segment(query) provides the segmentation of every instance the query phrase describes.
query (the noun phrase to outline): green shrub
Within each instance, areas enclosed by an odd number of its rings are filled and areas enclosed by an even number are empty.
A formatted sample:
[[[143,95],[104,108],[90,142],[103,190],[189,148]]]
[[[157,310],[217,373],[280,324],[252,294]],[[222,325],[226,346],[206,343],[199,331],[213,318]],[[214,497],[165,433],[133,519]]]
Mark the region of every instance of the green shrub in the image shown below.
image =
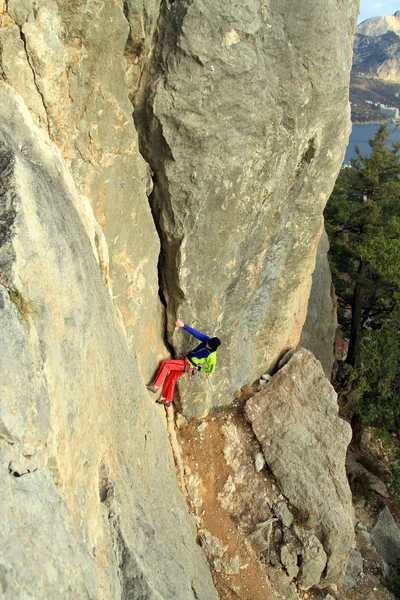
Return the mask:
[[[388,580],[387,584],[389,588],[395,595],[398,599],[400,596],[400,557],[398,557],[396,563],[396,564],[390,577]]]
[[[382,480],[386,482],[388,478],[386,470],[382,467],[375,461],[369,457],[365,456],[358,457],[358,462],[366,469],[373,474]]]
[[[391,466],[391,481],[390,481],[392,493],[399,497],[400,497],[400,450],[397,450],[396,454],[396,458],[395,462]],[[399,581],[400,584],[400,578]],[[399,573],[400,575],[400,570]]]

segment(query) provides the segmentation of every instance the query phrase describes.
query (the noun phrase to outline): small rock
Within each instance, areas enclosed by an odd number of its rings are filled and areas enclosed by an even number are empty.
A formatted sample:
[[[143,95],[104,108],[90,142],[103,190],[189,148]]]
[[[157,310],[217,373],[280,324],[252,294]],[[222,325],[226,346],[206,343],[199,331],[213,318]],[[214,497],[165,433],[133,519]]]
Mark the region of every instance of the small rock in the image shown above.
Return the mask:
[[[343,585],[345,589],[350,589],[356,586],[357,584],[356,580],[350,575],[345,574],[343,581]]]
[[[325,600],[335,600],[334,597],[329,594],[328,594],[325,596]]]
[[[361,534],[369,546],[373,545],[372,544],[371,540],[371,536],[370,533],[362,529]]]
[[[377,477],[371,476],[370,477],[370,483],[369,487],[371,490],[384,497],[384,498],[388,498],[389,494],[386,486],[384,482]]]
[[[361,521],[359,521],[356,526],[359,530],[363,531],[367,531],[367,529],[363,524]]]
[[[226,496],[231,496],[235,493],[236,489],[236,485],[235,485],[233,477],[229,475],[227,480],[225,483],[223,493]],[[217,495],[220,496],[220,495],[221,494]]]
[[[261,379],[259,380],[259,384],[262,388],[265,384],[266,386],[267,381],[263,380],[265,379]]]
[[[336,594],[338,591],[338,586],[335,584],[331,584],[327,589],[328,593]]]
[[[260,472],[262,470],[266,463],[264,456],[261,452],[259,452],[255,454],[254,458],[255,468],[257,472]]]
[[[283,538],[283,534],[281,529],[277,527],[275,530],[274,535],[274,540],[276,544],[280,544],[282,542]]]
[[[203,421],[197,428],[198,433],[201,433],[207,428],[208,424],[206,421]]]
[[[188,494],[192,501],[195,507],[198,508],[202,505],[202,498],[200,493],[201,479],[197,473],[189,475],[186,483],[186,487]]]
[[[372,432],[372,428],[370,427],[365,427],[362,433],[360,443],[360,448],[365,451],[369,450],[371,446]]]
[[[216,558],[213,559],[212,564],[213,568],[215,572],[221,572],[221,559],[216,557]]]
[[[287,572],[288,576],[291,580],[297,576],[299,569],[297,562],[297,553],[296,548],[292,545],[284,545],[281,549],[280,558],[281,556],[281,561]]]
[[[400,530],[395,521],[388,507],[386,505],[380,512],[376,522],[371,531],[371,536],[372,542],[379,555],[388,563],[392,565],[395,565],[398,558],[400,558]]]
[[[184,468],[184,472],[187,476],[191,475],[192,471],[190,467],[191,466],[185,466]]]
[[[236,554],[235,556],[230,559],[231,560],[225,559],[224,563],[224,567],[227,574],[230,575],[235,575],[239,574],[240,567],[239,558]]]
[[[357,500],[356,505],[359,508],[365,508],[365,507],[367,504],[367,502],[365,498],[363,497],[361,497]]]
[[[301,564],[300,573],[297,579],[299,588],[305,591],[320,581],[321,575],[326,565],[327,557],[322,545],[316,536],[311,534],[303,542],[303,546]]]
[[[186,427],[188,425],[188,421],[187,420],[182,414],[178,413],[176,413],[175,422],[178,429],[182,429]]]
[[[200,530],[199,534],[201,545],[204,551],[208,557],[220,557],[227,551],[228,546],[224,546],[220,540],[215,536],[206,530]]]
[[[269,382],[272,378],[272,376],[270,374],[266,373],[262,375],[262,379],[266,381],[267,382]]]
[[[255,529],[253,533],[249,537],[249,538],[257,554],[261,555],[269,550],[273,524],[273,517],[264,522],[258,524]]]
[[[275,577],[275,581],[276,589],[281,596],[288,600],[297,600],[298,596],[297,594],[295,585],[289,581],[288,577],[282,572],[278,572]]]
[[[293,515],[287,506],[284,502],[279,502],[273,506],[273,510],[275,514],[284,526],[289,528],[292,526],[294,519]]]
[[[363,569],[363,560],[362,556],[360,552],[356,550],[354,550],[350,555],[348,561],[347,567],[347,571],[345,572],[352,572],[358,574],[362,573]]]
[[[269,561],[271,565],[275,567],[280,565],[281,564],[277,553],[275,551],[271,551],[269,555]]]
[[[280,360],[278,363],[278,370],[279,370],[288,363],[290,359],[291,359],[295,352],[295,349],[289,349]]]

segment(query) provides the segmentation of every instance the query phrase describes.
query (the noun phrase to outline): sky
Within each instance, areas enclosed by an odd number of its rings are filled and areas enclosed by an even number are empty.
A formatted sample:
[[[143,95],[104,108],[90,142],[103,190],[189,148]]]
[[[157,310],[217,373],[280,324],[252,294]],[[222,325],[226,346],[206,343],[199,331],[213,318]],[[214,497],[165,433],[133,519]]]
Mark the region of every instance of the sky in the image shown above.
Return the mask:
[[[359,15],[358,22],[359,23],[371,17],[383,15],[390,15],[394,14],[398,10],[400,10],[400,0],[383,0],[379,1],[373,0],[360,0],[360,11]]]

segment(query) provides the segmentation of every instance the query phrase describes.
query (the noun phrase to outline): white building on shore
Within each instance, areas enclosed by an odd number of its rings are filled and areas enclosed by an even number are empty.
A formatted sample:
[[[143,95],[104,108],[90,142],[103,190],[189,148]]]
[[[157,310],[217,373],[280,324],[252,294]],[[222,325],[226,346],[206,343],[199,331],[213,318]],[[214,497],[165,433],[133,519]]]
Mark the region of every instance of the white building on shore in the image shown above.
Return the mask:
[[[395,107],[388,107],[384,105],[380,105],[379,108],[379,112],[384,115],[388,117],[392,118],[396,120],[399,118],[399,109]]]

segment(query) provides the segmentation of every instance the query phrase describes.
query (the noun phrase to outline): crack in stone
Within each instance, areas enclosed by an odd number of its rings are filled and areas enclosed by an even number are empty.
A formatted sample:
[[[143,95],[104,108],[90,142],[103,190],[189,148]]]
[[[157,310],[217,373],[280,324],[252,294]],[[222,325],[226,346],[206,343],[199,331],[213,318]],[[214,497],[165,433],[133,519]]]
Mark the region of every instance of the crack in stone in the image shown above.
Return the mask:
[[[31,470],[31,469],[22,470],[22,469],[13,468],[12,464],[14,463],[10,462],[8,468],[9,474],[17,478],[21,477],[25,475],[35,473],[38,469],[38,467],[35,468]]]
[[[139,152],[143,159],[151,167],[152,187],[153,191],[157,183],[157,178],[151,166],[150,160],[146,150],[146,134],[151,120],[156,120],[152,112],[148,114],[148,104],[146,101],[146,91],[148,82],[149,68],[153,60],[154,54],[154,50],[159,41],[159,37],[160,21],[162,17],[163,9],[163,3],[161,1],[157,18],[157,22],[153,34],[153,38],[141,65],[140,72],[133,90],[128,90],[128,94],[134,108],[132,118],[134,127],[137,133],[139,142],[138,146]],[[158,281],[159,297],[164,309],[165,316],[164,343],[174,357],[174,349],[168,340],[167,321],[166,317],[168,305],[167,298],[168,298],[167,289],[162,277],[165,250],[159,224],[159,220],[155,214],[152,199],[154,191],[148,197],[148,201],[155,228],[160,242],[160,253],[158,259]],[[123,1],[123,12],[126,20],[129,26],[129,32],[126,44],[129,48],[132,28],[129,19],[129,3],[125,0]],[[167,153],[171,151],[162,133],[161,125],[159,123],[159,130]],[[135,112],[138,117],[138,123],[135,117]]]
[[[15,442],[7,438],[4,434],[0,434],[0,440],[12,446],[16,443]]]
[[[45,101],[44,96],[40,89],[36,79],[36,74],[32,64],[30,58],[27,46],[26,37],[23,32],[21,27],[16,24],[19,29],[20,33],[20,37],[23,44],[28,64],[32,72],[33,77],[33,81],[37,91],[42,101],[43,106],[46,117],[46,122],[48,134],[50,139],[52,139],[51,134],[50,128],[49,117]]]

